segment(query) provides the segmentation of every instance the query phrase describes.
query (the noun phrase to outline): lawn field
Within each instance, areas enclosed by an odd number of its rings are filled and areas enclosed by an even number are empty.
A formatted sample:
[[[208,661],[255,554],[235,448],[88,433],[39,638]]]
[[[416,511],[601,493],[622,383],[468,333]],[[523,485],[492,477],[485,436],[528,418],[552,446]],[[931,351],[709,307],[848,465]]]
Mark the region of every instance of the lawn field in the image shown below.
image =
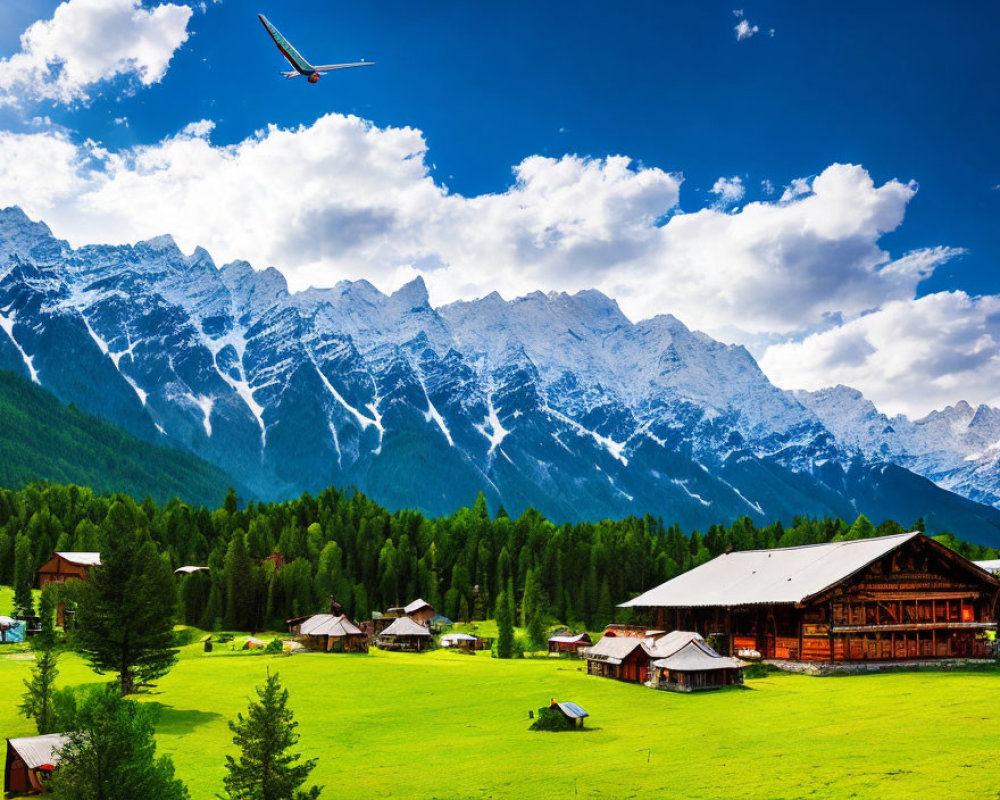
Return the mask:
[[[222,790],[223,755],[233,750],[226,722],[241,710],[267,668],[279,671],[300,727],[302,753],[320,760],[314,775],[329,800],[511,798],[831,798],[996,800],[1000,788],[1000,671],[922,672],[831,678],[779,675],[748,681],[748,688],[683,697],[585,675],[579,662],[539,659],[506,661],[441,651],[423,654],[373,653],[367,656],[302,653],[290,657],[229,652],[221,645],[210,655],[194,644],[184,647],[178,665],[144,701],[160,705],[159,746],[171,753],[195,800],[207,800]],[[16,704],[31,663],[29,652],[8,652],[0,658],[0,729],[5,737],[33,734],[32,726],[17,715]],[[557,733],[529,733],[527,713],[552,698],[576,701],[590,711],[589,731]],[[61,657],[60,686],[98,680],[74,654]]]

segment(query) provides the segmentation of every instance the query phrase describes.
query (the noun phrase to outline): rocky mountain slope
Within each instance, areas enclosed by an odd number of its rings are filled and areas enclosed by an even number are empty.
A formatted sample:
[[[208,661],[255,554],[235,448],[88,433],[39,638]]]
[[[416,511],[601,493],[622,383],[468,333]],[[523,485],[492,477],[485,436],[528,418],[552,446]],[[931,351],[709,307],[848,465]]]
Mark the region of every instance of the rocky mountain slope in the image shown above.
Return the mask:
[[[484,492],[494,509],[502,502],[513,515],[532,505],[555,520],[595,519],[650,512],[695,528],[747,514],[762,522],[804,513],[896,517],[905,524],[919,516],[974,541],[1000,541],[1000,511],[967,500],[838,437],[811,405],[771,385],[746,349],[719,343],[667,315],[632,324],[611,299],[597,292],[533,294],[507,302],[496,295],[433,309],[420,279],[387,296],[363,280],[291,295],[280,272],[237,262],[218,268],[203,249],[186,257],[167,236],[130,246],[70,247],[15,208],[0,213],[0,367],[18,370],[56,394],[149,440],[168,440],[218,465],[263,497],[278,498],[335,484],[356,486],[389,507],[416,507],[430,513],[447,513]]]

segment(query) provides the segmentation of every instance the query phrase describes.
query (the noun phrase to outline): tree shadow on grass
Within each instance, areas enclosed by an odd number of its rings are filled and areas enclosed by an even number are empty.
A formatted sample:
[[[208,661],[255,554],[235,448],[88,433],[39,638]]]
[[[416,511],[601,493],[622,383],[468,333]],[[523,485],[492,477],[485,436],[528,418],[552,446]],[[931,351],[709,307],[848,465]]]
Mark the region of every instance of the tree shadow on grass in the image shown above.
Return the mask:
[[[222,715],[218,713],[194,709],[179,709],[154,701],[145,704],[155,709],[156,717],[156,731],[160,734],[183,736],[194,732],[197,728],[220,719]]]

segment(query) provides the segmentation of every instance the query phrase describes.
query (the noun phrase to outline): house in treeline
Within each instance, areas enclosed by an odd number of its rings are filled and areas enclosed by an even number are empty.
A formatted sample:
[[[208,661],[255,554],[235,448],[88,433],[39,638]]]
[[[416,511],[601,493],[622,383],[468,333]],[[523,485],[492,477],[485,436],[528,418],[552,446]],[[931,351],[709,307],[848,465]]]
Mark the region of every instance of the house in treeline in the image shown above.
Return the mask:
[[[681,692],[689,692],[721,688],[725,686],[742,685],[744,663],[738,659],[728,656],[721,656],[699,637],[690,639],[672,654],[654,659],[651,664],[650,684],[655,688]]]
[[[356,624],[345,615],[342,606],[331,596],[329,613],[307,615],[287,620],[288,629],[295,636],[295,640],[307,649],[328,652],[368,653],[368,637]]]
[[[40,794],[45,792],[43,781],[55,769],[59,761],[59,752],[69,740],[67,734],[50,734],[40,736],[11,739],[7,739],[7,747],[4,782],[4,793],[12,795],[23,794]]]
[[[578,655],[583,650],[591,646],[592,642],[591,638],[588,633],[584,632],[579,634],[559,634],[549,637],[548,642],[548,650],[549,654],[570,655]]]
[[[43,589],[50,584],[63,584],[69,581],[86,579],[92,569],[101,565],[100,552],[76,552],[56,551],[49,560],[36,571],[35,584],[37,588]],[[59,603],[57,607],[57,625],[65,625],[66,620],[66,611],[64,603]]]
[[[397,618],[376,637],[376,646],[383,650],[420,651],[432,648],[434,644],[434,640],[429,628],[405,616]]]
[[[424,600],[419,598],[403,607],[394,607],[387,610],[385,617],[392,618],[407,617],[421,624],[426,625],[430,619],[436,616],[436,611],[433,606]]]
[[[918,531],[890,536],[777,549],[726,553],[621,605],[652,610],[658,629],[698,631],[723,655],[758,654],[766,659],[831,663],[984,657],[990,651],[985,632],[995,629],[1000,579]]]
[[[606,634],[593,646],[584,650],[583,654],[587,661],[587,670],[588,674],[629,682],[645,683],[648,679],[650,663],[653,652],[647,640],[638,637],[610,635]]]

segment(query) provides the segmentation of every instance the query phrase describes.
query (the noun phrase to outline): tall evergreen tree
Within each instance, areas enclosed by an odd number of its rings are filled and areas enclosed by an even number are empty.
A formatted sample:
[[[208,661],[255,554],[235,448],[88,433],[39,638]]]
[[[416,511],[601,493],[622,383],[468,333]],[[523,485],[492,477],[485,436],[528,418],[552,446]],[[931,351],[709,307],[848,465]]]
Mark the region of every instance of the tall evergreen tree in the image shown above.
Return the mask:
[[[27,691],[22,697],[23,701],[19,709],[24,716],[35,721],[38,734],[42,735],[56,732],[55,722],[56,718],[54,703],[56,691],[55,680],[58,675],[57,656],[50,647],[36,652],[36,657],[30,678],[23,680]]]
[[[128,695],[166,673],[176,661],[177,651],[173,649],[173,616],[176,597],[175,580],[170,568],[159,556],[156,546],[145,532],[134,530],[134,517],[124,502],[116,502],[109,511],[101,541],[102,566],[94,568],[88,580],[80,582],[73,645],[97,673],[116,672],[122,695]]]
[[[42,590],[39,605],[40,632],[36,634],[32,643],[36,648],[47,649],[55,645],[56,637],[56,614],[57,608],[56,593],[59,589],[58,585],[49,584]]]
[[[246,538],[242,530],[238,529],[233,532],[225,558],[226,602],[225,621],[229,628],[240,630],[249,630],[253,628],[254,609],[252,572],[255,566],[246,546]]]
[[[496,657],[503,659],[513,658],[514,642],[514,629],[512,604],[505,589],[498,598],[495,614],[498,631],[498,636],[496,646]]]
[[[321,788],[314,786],[306,790],[300,789],[316,765],[316,759],[300,762],[300,754],[288,752],[300,739],[292,712],[287,706],[288,691],[281,686],[277,674],[268,674],[265,684],[257,689],[258,702],[251,701],[246,717],[241,713],[228,725],[234,734],[233,741],[240,749],[239,760],[227,755],[224,783],[227,792],[232,800],[314,800],[321,794]]]
[[[69,742],[61,750],[59,766],[52,776],[51,799],[56,800],[186,800],[190,797],[183,783],[174,776],[174,766],[169,756],[156,757],[152,708],[122,698],[114,686],[93,687],[77,708],[75,730],[69,736]]]
[[[16,613],[22,616],[30,616],[34,614],[32,590],[34,579],[34,567],[32,551],[32,539],[26,531],[18,534],[15,540],[13,584],[14,592],[14,608]]]

